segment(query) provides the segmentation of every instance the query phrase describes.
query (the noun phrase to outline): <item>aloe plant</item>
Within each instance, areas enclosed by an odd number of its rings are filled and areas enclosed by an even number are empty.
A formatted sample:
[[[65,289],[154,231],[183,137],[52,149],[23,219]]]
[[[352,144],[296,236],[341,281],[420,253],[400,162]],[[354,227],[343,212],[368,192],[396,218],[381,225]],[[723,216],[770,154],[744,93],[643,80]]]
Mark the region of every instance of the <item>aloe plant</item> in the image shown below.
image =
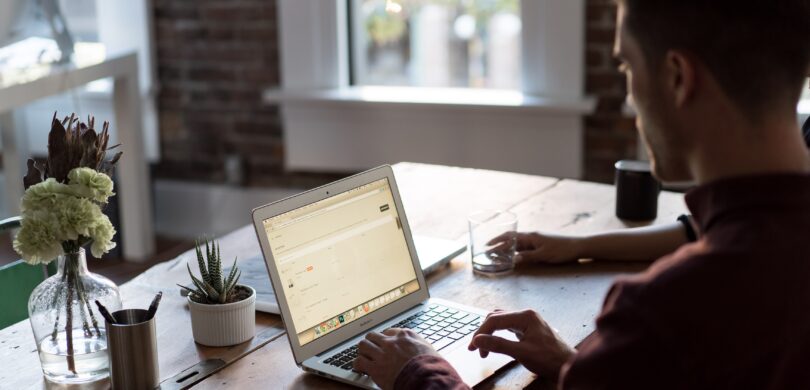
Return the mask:
[[[234,301],[231,297],[236,293],[234,288],[237,284],[241,274],[236,265],[237,260],[235,257],[233,265],[227,277],[223,277],[219,243],[213,242],[209,242],[206,238],[205,243],[205,257],[203,256],[202,247],[198,240],[196,243],[196,253],[200,277],[199,279],[193,274],[189,265],[187,263],[187,268],[193,284],[195,288],[190,288],[179,284],[177,285],[189,292],[189,297],[196,302],[206,304],[222,304]]]

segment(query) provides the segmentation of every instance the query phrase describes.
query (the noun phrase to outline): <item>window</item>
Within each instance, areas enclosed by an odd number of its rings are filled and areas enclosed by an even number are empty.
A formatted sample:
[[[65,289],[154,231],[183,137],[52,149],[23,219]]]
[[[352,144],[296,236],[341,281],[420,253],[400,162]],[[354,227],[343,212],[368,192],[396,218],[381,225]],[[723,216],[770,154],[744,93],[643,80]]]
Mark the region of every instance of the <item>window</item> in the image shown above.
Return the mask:
[[[353,84],[363,85],[521,89],[521,21],[519,0],[352,0],[351,19],[352,70]]]
[[[493,83],[494,74],[481,59],[477,64],[466,62],[467,70],[476,66],[485,71],[483,81],[476,83],[465,71],[463,80],[421,85],[414,81],[419,58],[413,47],[418,28],[411,8],[441,5],[455,13],[446,17],[443,36],[433,35],[434,40],[452,40],[458,17],[467,13],[468,7],[498,4],[500,0],[376,0],[334,0],[324,1],[278,0],[282,87],[264,92],[264,102],[281,104],[285,135],[285,167],[290,170],[313,171],[357,171],[389,161],[414,161],[579,178],[582,172],[583,115],[593,112],[597,100],[584,96],[586,0],[513,0],[512,15],[521,21],[513,26],[516,40],[511,84]],[[363,22],[382,5],[387,18],[393,13],[404,19],[395,36],[400,48],[393,57],[399,86],[371,80],[372,70],[361,69],[381,60],[369,54],[379,50],[361,41],[369,34]],[[490,153],[491,143],[510,139],[513,144],[501,146],[514,152],[508,155]],[[475,32],[491,39],[492,33],[478,32],[478,28],[493,23],[495,12],[487,19],[476,23]],[[382,40],[377,46],[397,44]],[[460,57],[468,58],[470,52],[464,51]],[[514,136],[503,138],[503,130]],[[459,88],[473,85],[484,88]]]

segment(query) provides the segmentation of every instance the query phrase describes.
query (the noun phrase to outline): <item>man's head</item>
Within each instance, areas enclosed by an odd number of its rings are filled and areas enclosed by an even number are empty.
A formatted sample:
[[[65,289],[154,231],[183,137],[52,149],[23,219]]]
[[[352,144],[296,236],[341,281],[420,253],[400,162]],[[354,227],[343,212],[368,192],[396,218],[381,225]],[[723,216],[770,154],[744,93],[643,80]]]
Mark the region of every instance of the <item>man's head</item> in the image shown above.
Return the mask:
[[[716,142],[724,137],[740,137],[732,129],[706,128],[715,118],[711,114],[740,117],[749,123],[762,125],[777,115],[793,115],[810,62],[810,0],[617,0],[619,7],[618,27],[615,51],[627,76],[628,94],[638,113],[638,126],[651,158],[655,175],[663,180],[692,180],[689,157],[698,145],[705,147],[707,142]]]

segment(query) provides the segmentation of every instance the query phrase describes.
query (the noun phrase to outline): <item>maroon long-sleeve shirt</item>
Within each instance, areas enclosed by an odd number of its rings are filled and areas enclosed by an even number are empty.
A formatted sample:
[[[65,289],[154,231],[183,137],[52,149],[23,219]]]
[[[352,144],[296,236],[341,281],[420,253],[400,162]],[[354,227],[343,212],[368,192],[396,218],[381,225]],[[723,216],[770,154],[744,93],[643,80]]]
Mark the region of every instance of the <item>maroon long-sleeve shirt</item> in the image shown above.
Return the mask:
[[[611,289],[596,323],[597,330],[581,344],[576,355],[563,367],[558,385],[564,389],[810,389],[810,218],[810,175],[782,174],[725,179],[699,187],[687,194],[686,202],[701,230],[701,239],[657,261],[646,272],[617,280]],[[396,389],[449,388],[466,388],[447,362],[435,358],[417,357],[408,363],[397,380]]]

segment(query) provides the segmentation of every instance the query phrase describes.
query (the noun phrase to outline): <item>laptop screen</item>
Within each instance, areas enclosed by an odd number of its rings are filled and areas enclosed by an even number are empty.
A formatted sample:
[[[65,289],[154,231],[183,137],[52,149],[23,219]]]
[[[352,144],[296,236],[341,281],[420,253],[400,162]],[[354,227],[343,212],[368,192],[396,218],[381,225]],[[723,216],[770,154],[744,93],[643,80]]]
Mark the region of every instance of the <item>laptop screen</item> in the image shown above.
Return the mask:
[[[388,179],[385,178],[264,220],[263,224],[291,315],[291,319],[300,345],[304,345],[403,297],[420,289]]]

